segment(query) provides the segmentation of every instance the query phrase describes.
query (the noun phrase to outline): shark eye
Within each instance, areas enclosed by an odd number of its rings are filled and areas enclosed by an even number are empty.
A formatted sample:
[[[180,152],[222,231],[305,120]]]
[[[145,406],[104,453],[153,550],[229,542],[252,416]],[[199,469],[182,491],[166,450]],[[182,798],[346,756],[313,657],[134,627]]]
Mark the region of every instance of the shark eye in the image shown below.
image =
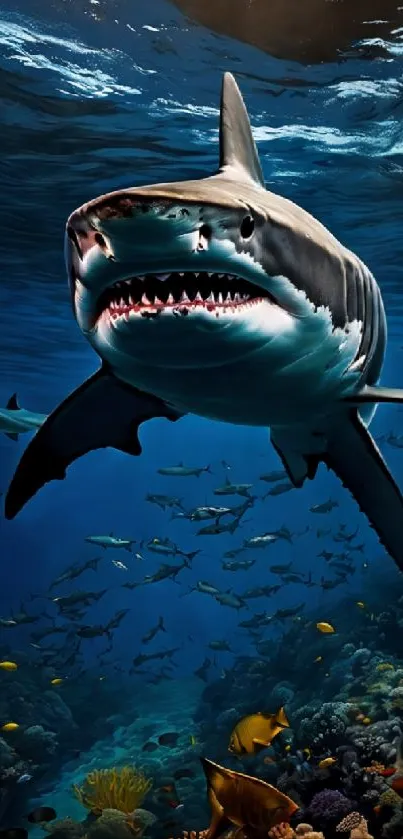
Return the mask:
[[[243,219],[241,223],[240,229],[240,233],[243,239],[249,239],[252,235],[254,231],[254,227],[255,225],[254,220],[251,215],[246,215]]]

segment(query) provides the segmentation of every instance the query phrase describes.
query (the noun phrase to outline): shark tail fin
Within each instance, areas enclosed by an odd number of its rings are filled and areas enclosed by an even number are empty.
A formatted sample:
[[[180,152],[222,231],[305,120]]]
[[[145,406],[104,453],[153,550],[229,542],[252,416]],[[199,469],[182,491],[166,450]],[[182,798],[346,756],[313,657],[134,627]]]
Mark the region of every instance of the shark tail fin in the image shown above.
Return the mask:
[[[373,439],[355,409],[351,409],[348,419],[328,443],[327,451],[319,457],[341,480],[344,486],[349,490],[368,519],[370,524],[377,534],[380,541],[395,561],[400,570],[403,571],[403,497]]]
[[[255,142],[253,136],[247,111],[241,94],[237,84],[232,74],[227,72],[223,76],[220,109],[220,172],[230,175],[232,171],[235,175],[249,181],[251,180],[264,187],[264,179]]]
[[[186,564],[189,568],[191,562],[195,557],[197,555],[201,552],[201,548],[196,550],[188,553],[183,554],[185,561]]]
[[[241,516],[237,516],[239,517],[234,518],[232,522],[228,527],[228,531],[232,534],[236,531],[239,526],[240,522]]]
[[[7,403],[6,408],[9,410],[20,410],[20,406],[18,402],[17,393],[14,393],[9,399]]]

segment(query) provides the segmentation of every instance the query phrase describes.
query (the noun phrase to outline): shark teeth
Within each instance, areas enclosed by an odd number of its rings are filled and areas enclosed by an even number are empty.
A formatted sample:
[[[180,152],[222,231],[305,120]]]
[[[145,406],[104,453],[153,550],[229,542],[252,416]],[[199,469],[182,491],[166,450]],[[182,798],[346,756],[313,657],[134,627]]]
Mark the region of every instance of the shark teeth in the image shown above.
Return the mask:
[[[226,315],[260,302],[273,300],[268,292],[250,281],[231,274],[208,272],[190,272],[176,271],[169,273],[147,274],[121,279],[102,293],[99,302],[100,314],[108,313],[115,322],[122,317],[127,321],[134,315],[143,314],[153,318],[162,312],[177,314],[199,311],[213,312],[217,315],[221,312]]]

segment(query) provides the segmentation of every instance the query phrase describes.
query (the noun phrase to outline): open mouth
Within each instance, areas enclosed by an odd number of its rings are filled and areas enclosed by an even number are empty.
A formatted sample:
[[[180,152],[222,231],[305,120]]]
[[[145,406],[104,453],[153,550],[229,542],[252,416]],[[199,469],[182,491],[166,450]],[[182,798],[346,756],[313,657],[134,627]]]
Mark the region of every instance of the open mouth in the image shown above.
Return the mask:
[[[202,272],[193,273],[183,272],[151,274],[129,278],[118,282],[103,292],[98,300],[98,317],[107,314],[113,320],[123,316],[127,319],[136,316],[147,318],[153,318],[165,312],[178,316],[183,316],[198,310],[205,310],[219,317],[221,313],[235,312],[243,308],[252,306],[264,301],[275,302],[268,292],[259,286],[234,275]]]

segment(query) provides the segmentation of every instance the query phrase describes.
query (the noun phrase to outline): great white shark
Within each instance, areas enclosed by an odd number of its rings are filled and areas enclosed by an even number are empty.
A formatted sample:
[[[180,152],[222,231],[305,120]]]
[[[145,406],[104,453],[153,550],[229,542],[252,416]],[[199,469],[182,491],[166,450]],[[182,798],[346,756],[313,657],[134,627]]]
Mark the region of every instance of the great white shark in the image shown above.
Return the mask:
[[[137,430],[144,421],[158,416],[174,421],[189,413],[229,423],[270,428],[271,441],[295,487],[314,477],[321,461],[333,470],[352,494],[392,557],[403,571],[403,498],[367,428],[379,402],[403,402],[403,391],[378,387],[386,347],[387,327],[380,289],[367,266],[311,215],[291,201],[267,191],[246,108],[233,75],[224,74],[221,96],[218,173],[201,179],[128,188],[103,195],[77,208],[67,219],[65,253],[73,307],[78,326],[102,360],[101,367],[50,414],[24,452],[6,495],[5,516],[11,520],[46,482],[64,478],[68,465],[91,450],[110,446],[135,456],[142,452]]]

